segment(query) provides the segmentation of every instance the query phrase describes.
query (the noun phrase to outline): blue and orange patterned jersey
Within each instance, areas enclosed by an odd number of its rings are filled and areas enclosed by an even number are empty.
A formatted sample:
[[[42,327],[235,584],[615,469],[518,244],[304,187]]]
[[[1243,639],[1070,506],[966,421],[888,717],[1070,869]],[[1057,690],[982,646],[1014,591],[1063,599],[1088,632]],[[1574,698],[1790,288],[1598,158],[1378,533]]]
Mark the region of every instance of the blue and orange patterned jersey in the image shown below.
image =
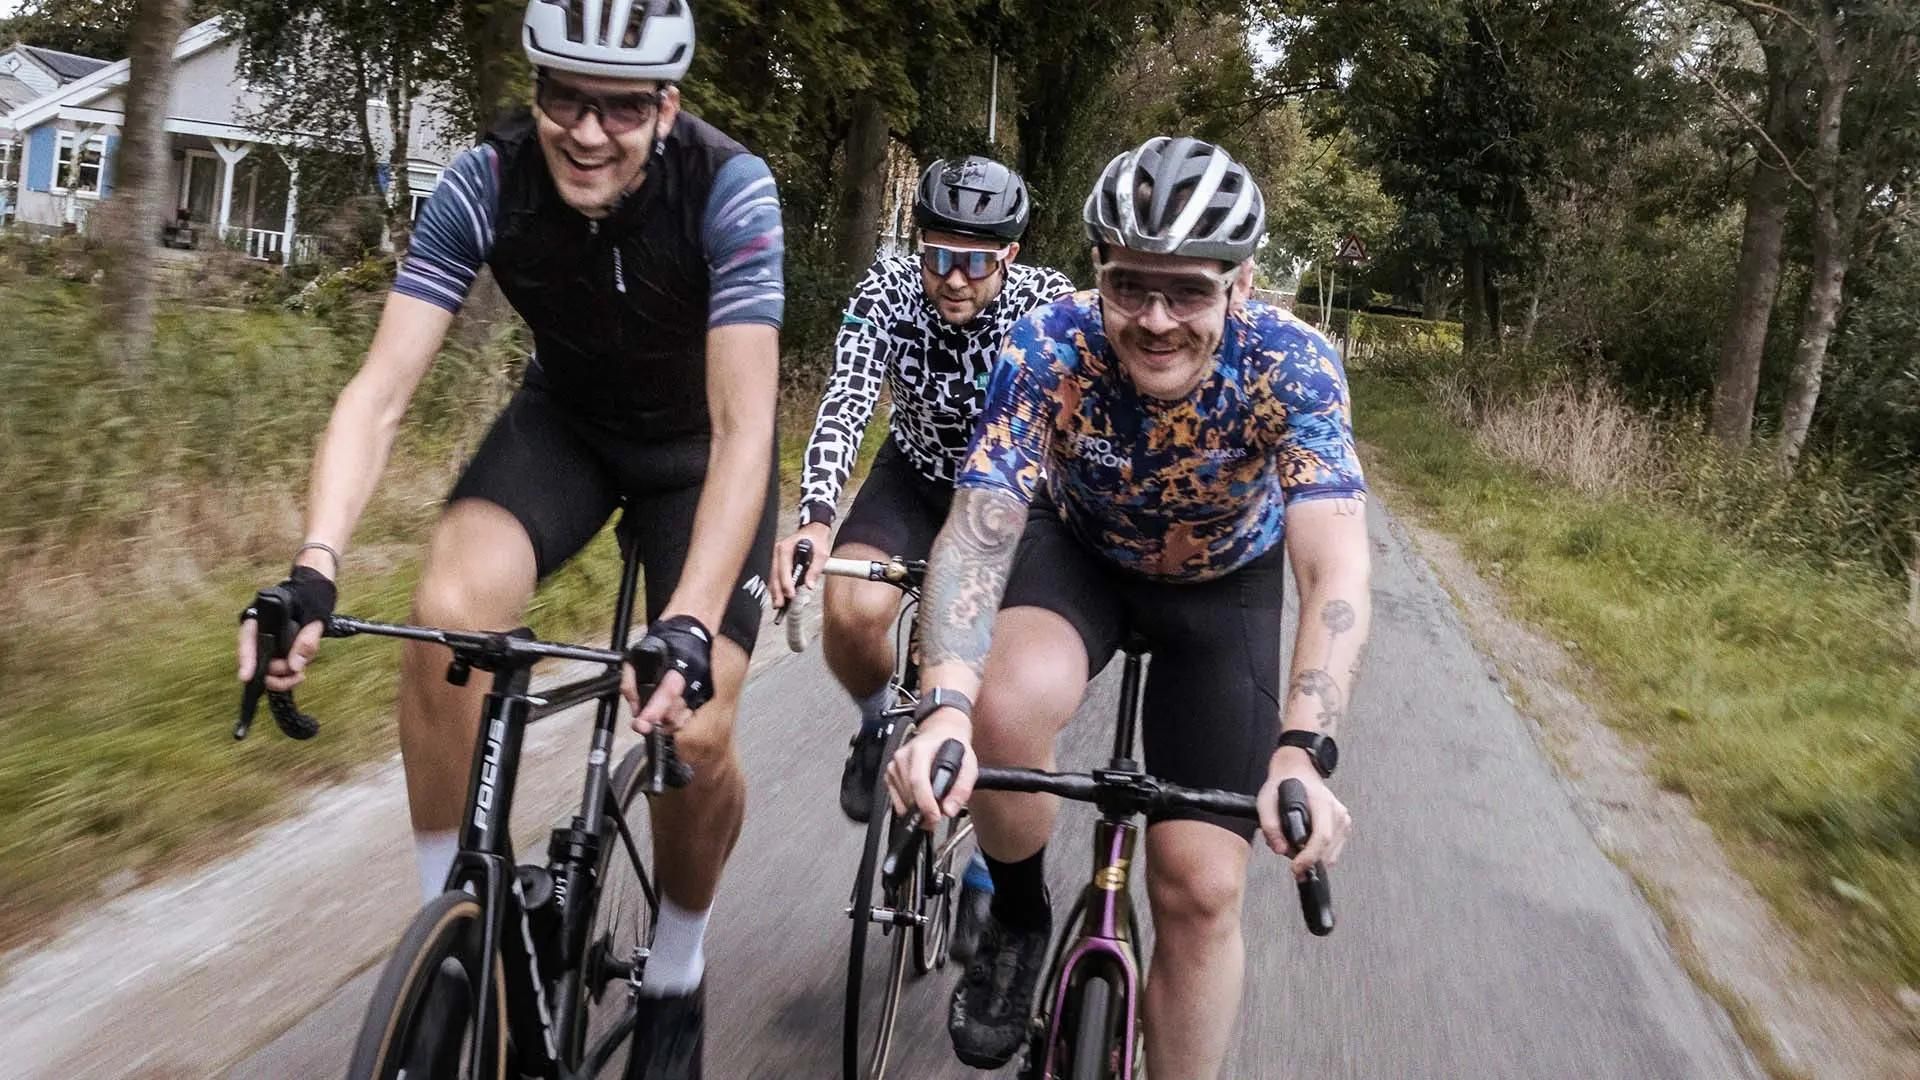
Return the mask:
[[[1364,496],[1365,481],[1355,452],[1346,377],[1335,350],[1318,332],[1282,310],[1252,301],[1230,315],[1212,372],[1184,401],[1162,401],[1142,396],[1125,376],[1106,341],[1097,294],[1086,291],[1037,309],[1011,331],[991,378],[986,403],[956,487],[993,487],[1030,502],[1041,485],[1075,534],[1121,567],[1155,579],[1201,581],[1227,574],[1269,551],[1283,540],[1285,506],[1306,499]]]

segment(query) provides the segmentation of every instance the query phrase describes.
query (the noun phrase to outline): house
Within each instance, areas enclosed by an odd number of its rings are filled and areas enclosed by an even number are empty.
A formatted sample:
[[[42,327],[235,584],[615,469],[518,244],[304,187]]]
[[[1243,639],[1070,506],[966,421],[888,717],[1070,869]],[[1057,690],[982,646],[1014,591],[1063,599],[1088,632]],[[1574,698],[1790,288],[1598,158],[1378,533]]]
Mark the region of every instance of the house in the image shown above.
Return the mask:
[[[216,236],[256,258],[298,262],[316,251],[315,239],[297,230],[301,217],[298,165],[290,150],[326,144],[321,135],[293,130],[268,130],[252,125],[263,103],[240,72],[240,47],[216,17],[184,30],[173,51],[174,75],[164,126],[171,148],[170,190],[176,192],[176,209],[204,236]],[[38,93],[0,115],[0,160],[10,162],[15,184],[10,200],[16,224],[45,230],[84,229],[90,210],[112,192],[115,156],[124,119],[128,61],[106,63],[18,45],[0,58],[21,55],[19,83]],[[418,205],[437,183],[442,169],[465,144],[466,135],[425,97],[413,111],[407,175]],[[367,103],[377,142],[388,129],[385,101]],[[48,83],[53,67],[73,74],[64,81]]]
[[[0,51],[0,118],[11,111],[107,65],[108,61],[22,44],[16,44]],[[20,151],[13,132],[0,123],[0,221],[11,217],[19,175]]]

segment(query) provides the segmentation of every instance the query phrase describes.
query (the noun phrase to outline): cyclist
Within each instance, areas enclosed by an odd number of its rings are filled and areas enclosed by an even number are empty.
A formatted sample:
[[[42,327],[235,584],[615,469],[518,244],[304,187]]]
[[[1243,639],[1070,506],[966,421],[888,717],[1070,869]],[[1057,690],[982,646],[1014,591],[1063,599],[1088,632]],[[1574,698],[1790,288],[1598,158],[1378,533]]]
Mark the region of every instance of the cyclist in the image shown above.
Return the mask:
[[[413,620],[461,629],[516,626],[538,582],[582,549],[620,505],[643,558],[649,631],[667,644],[674,668],[647,702],[637,702],[630,668],[624,690],[639,728],[677,730],[680,752],[695,769],[691,786],[653,801],[655,856],[663,892],[633,1051],[636,1076],[698,1076],[704,1011],[703,944],[708,910],[743,817],[744,786],[732,740],[734,712],[761,614],[777,504],[773,470],[778,333],[784,305],[782,220],[767,164],[681,108],[677,85],[692,60],[694,25],[686,5],[635,4],[620,26],[600,0],[534,0],[525,11],[522,40],[535,73],[534,105],[454,161],[426,206],[363,365],[339,398],[313,464],[306,534],[289,581],[303,627],[289,660],[271,664],[269,687],[290,688],[302,679],[334,601],[341,552],[375,486],[405,408],[483,264],[533,332],[536,348],[524,380],[448,495],[413,599]],[[404,656],[398,723],[424,895],[441,891],[454,853],[483,686],[452,687],[444,681],[445,651],[418,644]],[[242,628],[240,675],[252,670],[252,633]]]
[[[1263,197],[1249,172],[1220,148],[1197,139],[1157,137],[1111,160],[1084,206],[1098,288],[1037,310],[1013,330],[991,380],[981,423],[958,480],[952,511],[934,546],[921,616],[923,656],[920,729],[888,769],[894,801],[916,804],[931,822],[968,804],[977,763],[1051,768],[1055,736],[1073,715],[1090,680],[1130,632],[1144,636],[1153,652],[1142,717],[1146,768],[1173,783],[1259,794],[1260,830],[1276,853],[1289,850],[1276,814],[1278,783],[1296,777],[1308,788],[1314,835],[1292,860],[1295,873],[1340,854],[1350,815],[1323,782],[1334,766],[1333,730],[1344,713],[1368,625],[1369,552],[1343,367],[1325,338],[1284,312],[1247,299],[1264,226]],[[1242,988],[1241,906],[1253,824],[1184,811],[1148,824],[1146,877],[1157,939],[1144,1001],[1149,1076],[1212,1077],[1220,1071]],[[983,791],[971,808],[997,889],[988,928],[951,1004],[948,1029],[960,1060],[984,1069],[1002,1065],[1021,1045],[1053,922],[1042,866],[1057,804],[1046,796]],[[1294,565],[1301,614],[1287,692],[1279,693],[1284,554]],[[942,806],[927,782],[933,752],[948,738],[970,744],[962,775]]]
[[[825,553],[841,495],[884,382],[893,396],[888,435],[837,536],[833,555],[852,559],[924,558],[948,510],[953,480],[983,402],[985,381],[1008,330],[1028,311],[1073,291],[1072,282],[1056,270],[1016,263],[1030,211],[1030,198],[1022,178],[997,161],[971,156],[934,162],[920,177],[913,206],[920,253],[874,261],[847,306],[836,342],[836,363],[821,403],[806,458],[799,530],[776,545],[770,583],[775,604],[788,600],[793,548],[803,538]],[[830,669],[859,705],[862,720],[840,780],[840,805],[850,820],[866,822],[884,748],[883,719],[895,657],[892,631],[902,595],[890,584],[831,578],[826,582],[822,646]],[[956,958],[969,957],[991,883],[976,855],[952,944]],[[815,562],[807,583],[818,583],[825,563]]]

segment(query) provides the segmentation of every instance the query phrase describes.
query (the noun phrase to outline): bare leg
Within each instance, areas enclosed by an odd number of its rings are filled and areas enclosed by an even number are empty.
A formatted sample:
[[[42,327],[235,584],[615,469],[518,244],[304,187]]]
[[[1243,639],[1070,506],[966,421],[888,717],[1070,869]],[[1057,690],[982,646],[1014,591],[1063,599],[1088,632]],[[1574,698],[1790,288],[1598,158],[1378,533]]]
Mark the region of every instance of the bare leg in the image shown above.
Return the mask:
[[[830,670],[853,698],[862,702],[880,690],[891,676],[895,662],[894,631],[902,593],[891,584],[829,576],[824,583],[822,650]],[[889,554],[863,544],[845,544],[834,550],[834,557],[876,561],[888,558]]]
[[[693,781],[685,788],[654,798],[651,811],[654,855],[662,888],[675,903],[692,912],[710,908],[724,867],[738,837],[744,817],[745,785],[733,739],[735,717],[748,664],[747,652],[730,639],[722,637],[715,641],[712,653],[715,695],[676,738],[677,753],[693,768]]]
[[[1086,649],[1077,631],[1060,615],[1034,606],[1001,610],[995,618],[993,640],[975,713],[974,747],[982,765],[1051,769],[1054,764],[1054,740],[1072,718],[1084,695],[1087,682]],[[971,799],[970,808],[980,849],[999,862],[1017,862],[1031,857],[1046,844],[1053,830],[1058,799],[1045,794],[980,791]]]
[[[1148,1075],[1157,1080],[1212,1080],[1219,1075],[1241,1002],[1245,963],[1241,918],[1250,848],[1246,841],[1218,826],[1199,821],[1179,820],[1158,823],[1148,830],[1148,888],[1156,939],[1144,999]]]
[[[504,630],[518,624],[535,587],[537,574],[533,549],[523,527],[503,507],[470,498],[452,504],[442,516],[431,542],[425,568],[413,597],[412,618],[421,624],[468,630]],[[409,641],[404,648],[398,695],[398,724],[413,827],[417,833],[457,830],[467,794],[472,753],[488,679],[476,676],[463,688],[444,681],[450,657],[445,647]]]

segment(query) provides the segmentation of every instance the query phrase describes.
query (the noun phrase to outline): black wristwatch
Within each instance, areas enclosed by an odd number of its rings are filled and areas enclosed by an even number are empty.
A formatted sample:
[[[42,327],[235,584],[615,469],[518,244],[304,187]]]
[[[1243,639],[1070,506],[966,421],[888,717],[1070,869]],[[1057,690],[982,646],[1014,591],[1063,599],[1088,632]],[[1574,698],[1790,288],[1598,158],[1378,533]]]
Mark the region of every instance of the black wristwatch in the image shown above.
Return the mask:
[[[921,694],[914,718],[916,724],[922,722],[934,712],[942,708],[953,708],[971,721],[973,704],[968,696],[956,690],[941,688],[935,688]]]
[[[1291,746],[1305,750],[1321,778],[1330,778],[1337,767],[1339,755],[1337,745],[1333,737],[1322,733],[1298,729],[1290,729],[1282,732],[1278,741],[1279,747]]]

